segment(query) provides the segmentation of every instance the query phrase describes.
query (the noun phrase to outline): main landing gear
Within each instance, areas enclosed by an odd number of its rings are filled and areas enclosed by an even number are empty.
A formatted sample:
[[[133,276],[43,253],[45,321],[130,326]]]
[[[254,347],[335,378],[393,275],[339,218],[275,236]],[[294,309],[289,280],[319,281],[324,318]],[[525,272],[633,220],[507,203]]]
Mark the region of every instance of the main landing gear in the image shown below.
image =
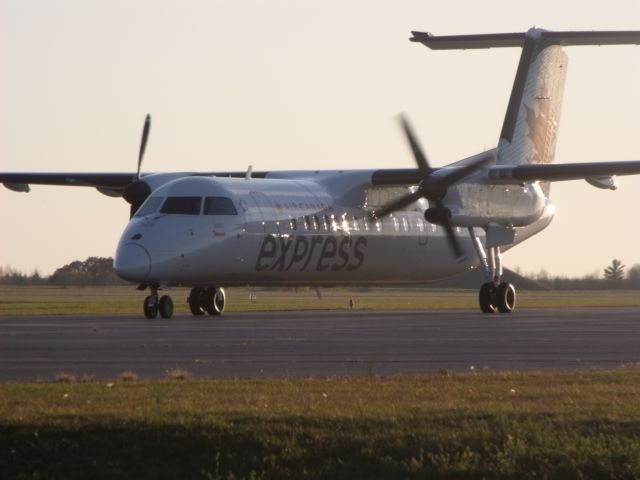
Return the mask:
[[[188,304],[193,315],[199,316],[207,313],[210,315],[218,315],[222,314],[225,308],[226,296],[224,289],[220,287],[204,288],[197,287],[192,289],[188,298]],[[170,296],[166,295],[159,296],[157,286],[150,286],[151,294],[144,299],[143,310],[144,314],[147,319],[155,319],[159,316],[166,319],[171,318],[174,312],[174,305]]]
[[[479,305],[483,313],[510,313],[515,310],[516,300],[516,288],[510,283],[502,281],[502,258],[499,246],[488,248],[489,253],[488,258],[484,248],[475,233],[472,227],[469,227],[469,231],[473,244],[482,266],[486,274],[488,281],[481,286],[479,293]]]
[[[204,288],[196,287],[192,289],[188,298],[188,304],[193,315],[198,316],[204,315],[206,312],[210,315],[218,315],[222,314],[225,308],[226,298],[225,290],[220,287]]]

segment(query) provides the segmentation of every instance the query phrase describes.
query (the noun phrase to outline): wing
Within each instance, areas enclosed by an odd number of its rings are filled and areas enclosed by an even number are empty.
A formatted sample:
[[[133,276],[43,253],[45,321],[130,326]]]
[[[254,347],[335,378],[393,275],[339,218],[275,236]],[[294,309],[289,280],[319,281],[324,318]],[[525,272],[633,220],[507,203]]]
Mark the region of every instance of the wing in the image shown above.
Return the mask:
[[[488,178],[493,183],[506,184],[530,181],[561,181],[583,179],[587,180],[594,179],[604,179],[609,177],[640,174],[640,161],[617,161],[613,162],[576,163],[562,164],[530,164],[513,166],[503,165],[491,166],[488,171]]]
[[[0,182],[6,187],[15,191],[28,192],[30,184],[69,186],[76,186],[93,187],[104,190],[122,193],[125,187],[133,181],[135,177],[135,172],[130,173],[0,173]]]
[[[28,192],[31,185],[75,186],[96,188],[102,193],[112,196],[121,196],[128,185],[135,181],[136,172],[126,173],[33,173],[17,172],[13,173],[0,172],[0,182],[8,189],[19,192]],[[230,177],[244,177],[247,172],[190,172],[176,175],[181,176],[207,176]],[[263,178],[269,172],[255,172],[251,175],[255,178]],[[142,179],[155,174],[145,174],[141,176]]]
[[[566,164],[537,164],[513,165],[495,165],[488,168],[486,172],[489,183],[498,184],[516,184],[533,181],[545,181],[549,182],[575,180],[585,180],[597,187],[596,183],[602,182],[602,188],[612,188],[606,180],[618,176],[633,175],[640,174],[640,161],[615,161],[609,162],[572,163]],[[372,178],[372,184],[377,186],[390,185],[417,185],[422,178],[418,168],[410,169],[385,169],[374,171]],[[493,149],[482,153],[436,170],[446,171],[447,169],[461,167],[470,161],[495,154]]]

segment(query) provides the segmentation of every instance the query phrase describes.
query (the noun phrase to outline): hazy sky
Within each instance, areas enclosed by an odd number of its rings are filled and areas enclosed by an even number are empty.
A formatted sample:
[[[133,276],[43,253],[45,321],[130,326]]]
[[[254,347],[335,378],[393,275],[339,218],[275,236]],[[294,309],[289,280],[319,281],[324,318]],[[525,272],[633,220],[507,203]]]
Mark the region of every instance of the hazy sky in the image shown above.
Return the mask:
[[[436,53],[408,40],[411,29],[446,34],[523,31],[534,25],[553,30],[640,29],[639,0],[580,1],[540,0],[525,2],[501,0],[468,1],[286,0],[255,1],[77,0],[0,0],[0,171],[58,171],[125,172],[135,170],[142,123],[147,112],[154,117],[143,170],[152,171],[242,170],[252,163],[255,170],[408,167],[414,163],[394,118],[403,111],[411,117],[434,166],[442,166],[496,145],[520,52],[518,48]],[[111,256],[128,218],[128,203],[104,196],[93,189],[34,186],[29,194],[18,194],[0,187],[0,264],[47,274],[66,263],[93,255]],[[597,190],[582,181],[553,184],[552,195],[558,212],[550,228],[504,255],[507,267],[519,266],[526,272],[580,275],[602,269],[616,256],[629,266],[640,261],[640,177],[622,177],[618,192]],[[569,47],[570,60],[556,162],[640,159],[640,46]]]

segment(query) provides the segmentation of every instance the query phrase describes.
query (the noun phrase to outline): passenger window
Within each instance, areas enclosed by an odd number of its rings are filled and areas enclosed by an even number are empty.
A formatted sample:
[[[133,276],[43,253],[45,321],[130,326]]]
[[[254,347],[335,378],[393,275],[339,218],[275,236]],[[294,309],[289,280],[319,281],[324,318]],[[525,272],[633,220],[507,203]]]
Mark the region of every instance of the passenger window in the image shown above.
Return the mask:
[[[345,212],[342,216],[341,227],[345,232],[348,232],[350,228],[348,217],[348,216]]]
[[[224,197],[206,197],[205,199],[203,213],[205,215],[237,215],[237,211],[231,199]]]
[[[353,219],[353,228],[355,231],[359,231],[360,227],[359,228],[358,218],[354,216]]]
[[[424,232],[424,224],[422,220],[420,219],[418,219],[416,223],[419,231],[422,232]]]
[[[297,228],[297,222],[295,218],[291,217],[290,216],[289,222],[291,231],[292,230],[296,230]]]
[[[410,231],[409,230],[409,224],[406,218],[404,217],[402,217],[402,222],[403,230],[406,232]]]
[[[310,228],[310,222],[308,217],[306,216],[304,216],[303,219],[304,228],[305,230],[309,230]]]
[[[156,197],[149,197],[139,209],[135,215],[136,217],[149,215],[156,212],[163,200],[163,197],[154,196]]]
[[[399,227],[399,223],[397,218],[395,217],[393,217],[393,222],[394,228],[396,232],[399,232],[400,228]]]
[[[319,230],[320,228],[320,222],[318,216],[313,215],[315,216],[312,217],[313,223],[313,229],[315,230]]]
[[[376,219],[375,223],[376,229],[378,232],[382,232],[382,222],[378,219]]]
[[[202,199],[201,197],[168,197],[161,209],[159,213],[170,214],[175,214],[198,215],[200,214]]]
[[[370,227],[369,220],[369,218],[365,216],[363,219],[364,230],[369,231]]]
[[[338,231],[338,223],[335,214],[332,214],[330,217],[330,221],[331,231]]]
[[[330,230],[330,226],[329,217],[326,215],[324,215],[323,218],[323,225],[325,230],[328,231]]]

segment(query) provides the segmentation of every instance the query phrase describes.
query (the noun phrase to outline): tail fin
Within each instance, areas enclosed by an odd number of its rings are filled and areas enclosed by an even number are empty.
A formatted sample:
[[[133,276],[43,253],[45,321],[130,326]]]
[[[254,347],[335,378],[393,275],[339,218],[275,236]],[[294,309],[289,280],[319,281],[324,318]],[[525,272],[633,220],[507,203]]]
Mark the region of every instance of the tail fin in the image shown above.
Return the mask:
[[[541,41],[537,30],[530,30],[526,35],[518,68],[514,82],[498,145],[498,163],[507,165],[552,163],[554,158],[558,128],[568,62],[568,57],[560,45]]]
[[[461,49],[522,46],[522,51],[498,145],[498,164],[509,165],[552,163],[554,158],[568,58],[562,47],[572,45],[595,45],[640,44],[640,32],[634,31],[608,32],[552,32],[536,28],[532,28],[525,33],[443,36],[434,36],[428,33],[414,32],[411,40],[422,43],[432,49]]]

